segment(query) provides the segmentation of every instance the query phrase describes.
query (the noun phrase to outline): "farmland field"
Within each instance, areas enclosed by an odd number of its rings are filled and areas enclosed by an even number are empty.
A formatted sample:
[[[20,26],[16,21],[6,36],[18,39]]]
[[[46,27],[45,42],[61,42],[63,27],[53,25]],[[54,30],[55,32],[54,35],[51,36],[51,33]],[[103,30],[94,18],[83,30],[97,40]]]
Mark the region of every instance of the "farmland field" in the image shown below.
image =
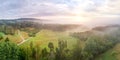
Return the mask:
[[[91,28],[88,28],[84,26],[75,24],[43,24],[35,22],[23,20],[18,21],[16,20],[12,20],[8,21],[4,21],[4,24],[1,24],[0,29],[0,59],[7,60],[11,59],[20,60],[119,60],[120,50],[119,51],[120,43],[120,34],[119,29],[120,31],[120,26],[118,25],[99,26]],[[2,57],[5,56],[7,57]],[[6,54],[7,52],[7,56]],[[20,23],[17,23],[18,22]],[[15,24],[17,25],[14,25]],[[12,53],[13,52],[15,53]]]

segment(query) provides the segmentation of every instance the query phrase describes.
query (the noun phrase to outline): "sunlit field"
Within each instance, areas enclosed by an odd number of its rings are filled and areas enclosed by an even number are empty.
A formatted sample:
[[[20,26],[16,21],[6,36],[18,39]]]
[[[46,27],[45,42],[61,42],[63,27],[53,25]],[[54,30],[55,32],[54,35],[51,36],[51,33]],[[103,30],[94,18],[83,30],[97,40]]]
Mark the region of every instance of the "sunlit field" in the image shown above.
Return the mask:
[[[120,60],[120,0],[0,0],[0,60]]]
[[[120,34],[119,29],[120,31],[120,25],[115,25],[99,26],[93,27],[93,28],[81,25],[75,24],[50,24],[34,22],[30,20],[1,20],[0,22],[2,22],[0,28],[1,29],[0,32],[0,54],[2,60],[4,59],[7,60],[11,59],[20,60],[59,60],[82,60],[80,59],[85,60],[118,60],[119,58],[119,44]],[[7,56],[6,54],[7,52]]]

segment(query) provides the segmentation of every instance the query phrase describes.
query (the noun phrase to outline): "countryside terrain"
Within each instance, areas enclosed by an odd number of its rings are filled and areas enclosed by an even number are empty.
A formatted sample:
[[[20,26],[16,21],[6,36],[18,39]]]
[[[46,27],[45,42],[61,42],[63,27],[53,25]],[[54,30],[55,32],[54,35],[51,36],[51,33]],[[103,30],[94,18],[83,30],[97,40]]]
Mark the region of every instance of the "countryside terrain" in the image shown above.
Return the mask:
[[[98,26],[90,28],[86,26],[82,25],[74,24],[55,24],[47,23],[51,21],[37,19],[33,18],[20,18],[18,19],[11,19],[5,20],[7,19],[1,19],[0,22],[0,60],[120,60],[120,25],[116,25]]]

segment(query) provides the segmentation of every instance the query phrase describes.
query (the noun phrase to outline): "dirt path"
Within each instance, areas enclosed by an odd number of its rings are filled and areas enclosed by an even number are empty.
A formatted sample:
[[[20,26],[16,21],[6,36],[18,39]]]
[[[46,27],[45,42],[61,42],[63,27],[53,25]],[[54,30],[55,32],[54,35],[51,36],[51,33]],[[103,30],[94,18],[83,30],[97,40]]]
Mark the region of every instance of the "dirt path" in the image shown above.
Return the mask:
[[[22,40],[23,41],[19,43],[16,45],[20,45],[29,40],[31,37],[25,40],[23,36],[21,34],[19,30],[18,29],[18,34],[21,38]]]

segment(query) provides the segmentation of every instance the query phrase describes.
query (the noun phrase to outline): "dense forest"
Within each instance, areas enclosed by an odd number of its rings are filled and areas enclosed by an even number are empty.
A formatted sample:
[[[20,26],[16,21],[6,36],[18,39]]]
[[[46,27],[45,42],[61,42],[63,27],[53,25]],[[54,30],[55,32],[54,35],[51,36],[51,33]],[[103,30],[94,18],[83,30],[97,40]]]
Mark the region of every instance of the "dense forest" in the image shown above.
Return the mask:
[[[0,20],[0,31],[5,33],[6,34],[14,34],[16,30],[20,30],[23,31],[28,32],[31,37],[32,34],[32,36],[36,35],[34,34],[40,31],[40,30],[45,29],[55,31],[65,31],[71,29],[73,29],[82,25],[72,24],[66,24],[68,25],[64,24],[45,24],[41,22],[41,23],[34,22],[31,20],[22,20],[21,22],[21,19],[16,19],[18,20]]]
[[[10,20],[9,21],[1,20],[0,23],[0,60],[100,60],[96,58],[102,54],[113,48],[118,44],[120,44],[120,26],[118,25],[114,25],[102,27],[96,27],[91,29],[87,31],[82,32],[78,31],[79,32],[73,32],[67,33],[64,31],[74,29],[81,26],[82,25],[67,24],[69,25],[53,24],[46,24],[38,23],[30,21]],[[17,37],[15,36],[22,38],[20,39],[19,38],[13,39],[13,36]],[[21,36],[24,35],[27,34],[26,41],[23,40],[25,40],[25,36]],[[112,53],[111,55],[113,56],[117,54],[118,53]],[[20,43],[22,39],[23,43]],[[19,41],[20,40],[20,42],[16,42],[14,41]],[[25,34],[22,34],[23,33]],[[45,44],[42,44],[43,43]]]

